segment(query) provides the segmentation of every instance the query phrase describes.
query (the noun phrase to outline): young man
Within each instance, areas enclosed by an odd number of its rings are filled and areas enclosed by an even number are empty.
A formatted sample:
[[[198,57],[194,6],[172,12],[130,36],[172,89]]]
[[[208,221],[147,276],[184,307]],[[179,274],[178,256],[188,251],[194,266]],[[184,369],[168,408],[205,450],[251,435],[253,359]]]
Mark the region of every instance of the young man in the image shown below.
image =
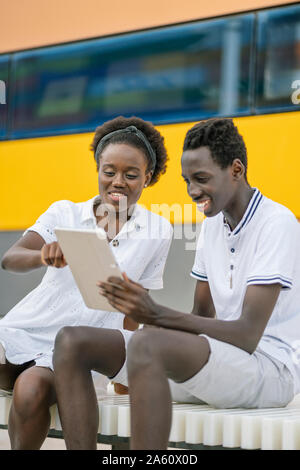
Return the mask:
[[[129,345],[128,358],[129,387],[131,397],[132,449],[164,449],[167,445],[171,421],[171,400],[198,403],[202,401],[217,407],[228,408],[280,407],[286,405],[300,390],[300,367],[295,358],[294,348],[300,336],[300,230],[297,220],[289,210],[265,197],[256,189],[250,187],[247,181],[247,156],[243,139],[231,119],[214,119],[196,124],[186,135],[182,158],[182,175],[187,184],[188,195],[204,210],[206,217],[201,230],[192,274],[197,280],[192,314],[187,315],[156,304],[142,287],[128,280],[114,280],[123,290],[103,283],[100,288],[113,305],[136,321],[159,328],[146,328],[135,333]]]

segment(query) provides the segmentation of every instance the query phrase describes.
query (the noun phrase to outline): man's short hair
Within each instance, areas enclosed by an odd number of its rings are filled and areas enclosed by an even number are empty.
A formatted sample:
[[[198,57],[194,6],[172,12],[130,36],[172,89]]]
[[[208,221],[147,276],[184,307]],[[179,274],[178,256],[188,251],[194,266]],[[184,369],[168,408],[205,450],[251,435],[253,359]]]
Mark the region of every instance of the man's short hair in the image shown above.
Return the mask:
[[[243,138],[239,133],[237,128],[234,124],[232,119],[226,118],[219,119],[216,118],[202,121],[193,126],[187,133],[184,142],[183,151],[196,149],[202,147],[208,147],[211,153],[213,160],[223,169],[231,165],[234,159],[240,159],[245,168],[245,179],[247,179],[247,150]]]

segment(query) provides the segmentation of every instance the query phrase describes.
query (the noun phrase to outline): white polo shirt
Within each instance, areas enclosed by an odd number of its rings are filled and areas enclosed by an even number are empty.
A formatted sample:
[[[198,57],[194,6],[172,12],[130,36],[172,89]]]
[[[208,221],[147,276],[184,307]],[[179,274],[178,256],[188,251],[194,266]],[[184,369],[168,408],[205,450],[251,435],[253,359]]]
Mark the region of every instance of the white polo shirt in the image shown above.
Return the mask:
[[[209,282],[211,293],[215,308],[217,318],[223,320],[234,320],[240,317],[247,287],[251,285],[267,285],[277,283],[281,284],[282,288],[270,319],[258,346],[264,352],[286,364],[293,375],[295,380],[295,394],[300,391],[300,252],[300,225],[292,212],[285,207],[265,197],[256,189],[242,219],[236,228],[232,231],[225,221],[222,213],[210,218],[206,218],[203,223],[198,242],[194,265],[191,274],[196,279]]]
[[[81,325],[107,328],[122,329],[124,316],[122,313],[89,309],[84,302],[68,266],[59,269],[49,266],[40,284],[23,299],[0,320],[0,341],[5,347],[7,359],[11,362],[19,364],[32,360],[36,360],[36,364],[51,367],[52,351],[57,332],[64,326],[76,326]],[[122,271],[125,271],[129,278],[139,283],[148,289],[159,289],[163,287],[163,272],[172,237],[172,225],[164,218],[136,205],[130,220],[123,226],[119,233],[110,244]],[[56,202],[50,206],[46,212],[39,217],[35,224],[25,231],[35,231],[48,243],[57,241],[54,231],[54,227],[83,228],[96,228],[96,221],[93,210],[93,205],[96,198],[78,204],[65,200]]]

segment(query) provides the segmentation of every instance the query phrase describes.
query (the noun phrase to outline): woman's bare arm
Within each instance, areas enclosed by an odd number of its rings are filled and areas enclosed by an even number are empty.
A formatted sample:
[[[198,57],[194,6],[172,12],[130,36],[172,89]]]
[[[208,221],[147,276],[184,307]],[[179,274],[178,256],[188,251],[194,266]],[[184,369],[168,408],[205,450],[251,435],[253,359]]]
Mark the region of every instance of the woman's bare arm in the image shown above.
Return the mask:
[[[41,267],[43,264],[41,258],[41,250],[45,242],[43,238],[37,233],[30,230],[13,245],[9,248],[2,258],[1,263],[2,268],[9,271],[19,273],[24,273],[37,268]]]
[[[43,238],[37,233],[33,231],[29,231],[26,235],[18,240],[4,255],[1,262],[2,268],[9,271],[19,273],[24,273],[40,267],[44,265],[59,268],[66,266],[66,262],[60,247],[59,247],[58,242],[53,242],[49,244],[46,244]]]

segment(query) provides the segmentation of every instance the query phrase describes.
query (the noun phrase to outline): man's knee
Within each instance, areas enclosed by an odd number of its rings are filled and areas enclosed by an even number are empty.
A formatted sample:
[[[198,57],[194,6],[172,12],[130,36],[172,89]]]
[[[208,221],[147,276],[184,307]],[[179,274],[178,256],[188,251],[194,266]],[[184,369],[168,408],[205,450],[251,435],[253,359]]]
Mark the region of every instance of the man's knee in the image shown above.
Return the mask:
[[[55,344],[53,357],[53,361],[54,367],[58,366],[62,363],[66,363],[68,361],[73,360],[77,362],[82,358],[82,352],[84,348],[83,343],[82,337],[80,333],[76,327],[65,326],[58,333],[55,340]]]
[[[185,381],[195,375],[208,361],[210,354],[210,349],[209,344],[206,338],[199,338],[199,336],[188,333],[177,331],[152,328],[146,328],[135,333],[129,343],[127,354],[128,374],[130,379],[138,372],[146,368],[153,371],[163,370],[168,378],[180,383]]]
[[[127,352],[127,366],[129,375],[134,374],[138,370],[152,364],[155,359],[158,358],[159,350],[157,342],[155,336],[156,336],[153,329],[146,329],[141,330],[137,331],[132,337],[128,345]]]

